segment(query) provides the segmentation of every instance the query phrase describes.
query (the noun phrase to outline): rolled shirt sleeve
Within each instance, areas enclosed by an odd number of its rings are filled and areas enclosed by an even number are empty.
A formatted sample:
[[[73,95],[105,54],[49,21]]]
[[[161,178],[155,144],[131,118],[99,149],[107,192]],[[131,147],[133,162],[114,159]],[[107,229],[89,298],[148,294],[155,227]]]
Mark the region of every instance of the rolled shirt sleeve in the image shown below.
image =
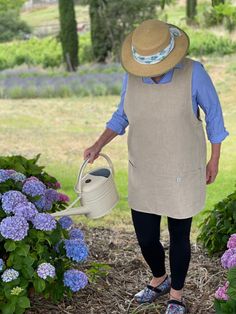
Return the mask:
[[[125,132],[125,130],[128,125],[129,124],[128,119],[124,111],[124,99],[126,91],[127,81],[128,76],[126,72],[123,78],[122,87],[122,89],[120,98],[120,102],[117,109],[112,115],[112,116],[109,121],[106,122],[106,127],[111,129],[120,135],[123,135]]]
[[[206,128],[207,135],[208,139],[211,143],[221,143],[229,134],[224,125],[224,120],[221,106],[218,95],[211,79],[209,75],[205,69],[202,63],[196,61],[194,62],[193,81],[193,95],[197,104],[201,107],[205,114]]]

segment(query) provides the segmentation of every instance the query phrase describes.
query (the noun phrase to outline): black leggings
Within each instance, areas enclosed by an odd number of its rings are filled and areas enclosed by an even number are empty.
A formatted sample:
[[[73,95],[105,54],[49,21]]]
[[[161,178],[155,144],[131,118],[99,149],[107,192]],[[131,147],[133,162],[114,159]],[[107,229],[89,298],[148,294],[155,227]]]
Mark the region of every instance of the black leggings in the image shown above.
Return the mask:
[[[146,213],[135,210],[131,208],[132,218],[138,242],[140,246],[143,256],[150,268],[154,277],[161,277],[166,273],[165,264],[165,254],[164,249],[160,241],[160,230],[161,216],[156,214]],[[192,219],[192,217],[184,219],[178,219],[167,217],[168,221],[168,227],[170,239],[169,254],[169,258],[171,274],[171,287],[174,289],[179,290],[183,288],[189,265],[191,257],[190,234]]]

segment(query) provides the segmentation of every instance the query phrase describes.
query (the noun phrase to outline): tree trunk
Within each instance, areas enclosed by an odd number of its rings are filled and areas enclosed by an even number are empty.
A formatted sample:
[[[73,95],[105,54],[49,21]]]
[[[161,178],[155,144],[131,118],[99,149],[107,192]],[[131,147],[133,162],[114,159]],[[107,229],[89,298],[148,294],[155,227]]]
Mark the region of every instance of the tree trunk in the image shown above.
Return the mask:
[[[77,33],[77,24],[75,15],[74,4],[73,0],[59,0],[60,27],[60,38],[62,46],[63,56],[64,61],[67,66],[67,71],[76,71],[78,64],[79,66],[78,49],[79,41]]]
[[[105,22],[106,16],[106,12],[107,0],[90,0],[89,13],[90,17],[91,37],[92,46],[93,52],[94,57],[97,62],[105,62],[106,58],[108,54],[112,49],[112,44],[110,38],[110,33],[106,26],[108,24],[106,23]]]
[[[192,24],[194,22],[196,14],[197,14],[197,0],[187,0],[186,11],[187,20],[187,24]]]

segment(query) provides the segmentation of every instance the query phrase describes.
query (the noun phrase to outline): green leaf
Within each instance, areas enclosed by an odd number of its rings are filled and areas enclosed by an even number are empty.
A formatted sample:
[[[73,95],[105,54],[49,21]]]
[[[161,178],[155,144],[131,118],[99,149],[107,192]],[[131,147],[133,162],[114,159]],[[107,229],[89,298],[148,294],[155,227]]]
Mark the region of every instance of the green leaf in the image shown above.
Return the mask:
[[[7,252],[11,252],[15,250],[16,248],[16,243],[14,241],[10,240],[6,240],[5,245],[4,243],[4,247]]]
[[[24,257],[28,256],[29,250],[30,250],[30,246],[26,244],[19,246],[16,251],[16,253],[20,256],[24,256]]]
[[[30,302],[29,298],[25,296],[22,296],[18,298],[18,300],[17,305],[22,308],[29,308],[30,306]]]
[[[33,267],[29,266],[23,266],[21,270],[21,271],[23,275],[26,279],[31,279],[34,273],[34,271]]]
[[[33,282],[34,287],[36,291],[36,292],[40,293],[41,292],[45,289],[46,285],[44,280],[40,278],[36,278]]]
[[[5,304],[1,306],[1,313],[4,314],[14,314],[15,312],[15,304],[9,303],[7,304]]]

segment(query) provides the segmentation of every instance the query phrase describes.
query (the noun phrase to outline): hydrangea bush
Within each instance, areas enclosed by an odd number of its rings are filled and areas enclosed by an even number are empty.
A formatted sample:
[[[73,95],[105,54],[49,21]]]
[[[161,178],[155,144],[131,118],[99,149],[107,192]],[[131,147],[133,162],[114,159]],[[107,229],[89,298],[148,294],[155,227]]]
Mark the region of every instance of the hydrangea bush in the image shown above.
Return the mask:
[[[223,268],[228,270],[227,279],[224,284],[219,286],[215,293],[215,298],[214,302],[216,313],[220,314],[227,313],[236,313],[236,232],[229,237],[227,244],[227,249],[221,257],[220,261]]]
[[[22,156],[0,157],[0,312],[4,314],[24,313],[26,308],[30,307],[29,291],[39,293],[56,302],[62,299],[64,295],[71,297],[73,293],[83,289],[89,282],[88,276],[83,272],[77,269],[80,263],[87,259],[89,251],[84,239],[83,233],[79,228],[75,228],[71,217],[63,217],[57,220],[50,213],[65,209],[70,198],[58,191],[61,186],[57,180],[43,171],[43,167],[38,167],[37,163],[39,156],[29,161]]]

